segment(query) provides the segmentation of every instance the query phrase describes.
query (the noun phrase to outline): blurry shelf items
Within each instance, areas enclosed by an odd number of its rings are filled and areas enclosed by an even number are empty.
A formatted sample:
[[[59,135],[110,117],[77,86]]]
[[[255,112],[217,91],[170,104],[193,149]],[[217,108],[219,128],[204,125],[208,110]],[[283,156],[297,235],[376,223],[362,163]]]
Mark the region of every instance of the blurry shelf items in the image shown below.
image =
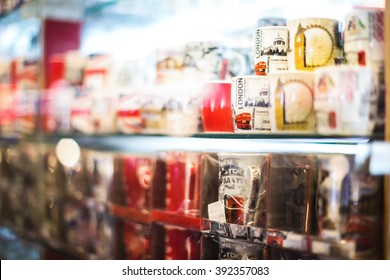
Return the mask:
[[[317,6],[292,14],[288,1],[257,2],[252,0],[224,3],[217,1],[159,1],[101,0],[67,1],[50,0],[14,1],[2,0],[0,4],[0,255],[5,258],[116,259],[380,259],[388,258],[390,202],[385,177],[390,174],[388,132],[385,128],[389,120],[385,104],[388,55],[385,51],[385,26],[389,25],[388,11],[384,2],[322,0],[323,10]],[[231,21],[239,14],[247,15],[240,21]],[[20,254],[11,254],[8,248],[16,248]]]

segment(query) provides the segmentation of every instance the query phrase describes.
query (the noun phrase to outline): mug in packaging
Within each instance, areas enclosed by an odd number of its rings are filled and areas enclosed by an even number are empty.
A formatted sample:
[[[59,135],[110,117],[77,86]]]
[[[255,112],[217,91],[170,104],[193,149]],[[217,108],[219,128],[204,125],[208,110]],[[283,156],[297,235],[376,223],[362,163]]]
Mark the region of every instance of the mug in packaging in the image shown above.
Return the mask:
[[[260,191],[260,178],[262,175],[260,170],[264,157],[259,154],[246,154],[218,153],[218,160],[219,164],[218,173],[219,182],[218,193],[218,199],[224,207],[225,219],[228,223],[251,225],[253,221],[256,211],[257,201]],[[209,206],[209,215],[216,216],[211,211],[218,211],[218,208]]]
[[[319,233],[321,237],[326,240],[340,241],[345,227],[347,225],[350,208],[350,198],[352,189],[351,181],[352,165],[351,158],[344,155],[324,155],[319,157],[320,170],[319,171],[320,180],[318,188],[317,207],[316,212],[319,225]]]
[[[126,205],[131,208],[141,209],[141,210],[150,208],[151,196],[150,184],[152,175],[152,158],[140,156],[129,156],[124,157],[122,161],[123,163],[123,176],[125,197]]]
[[[374,129],[377,106],[378,96],[374,89],[371,70],[367,67],[355,66],[330,66],[314,70],[315,90],[314,89],[315,97],[314,105],[316,117],[318,133],[323,134],[358,135],[370,135]]]
[[[287,27],[283,26],[269,26],[265,27],[261,27],[256,29],[253,34],[253,56],[255,68],[255,75],[266,75],[273,72],[284,71],[288,69],[287,53],[288,45],[288,31]]]
[[[281,72],[269,75],[271,99],[270,121],[272,125],[272,132],[279,132],[310,133],[315,132],[315,119],[313,107],[313,101],[314,97],[313,90],[313,73],[305,71],[288,71],[286,72]]]
[[[203,85],[202,119],[203,127],[205,132],[234,132],[232,117],[231,100],[231,81],[217,80],[219,81],[212,81],[208,82]]]
[[[314,207],[317,190],[317,184],[316,180],[317,164],[316,159],[311,155],[289,154],[273,154],[267,157],[268,163],[266,167],[267,180],[263,180],[264,188],[267,193],[263,198],[258,201],[259,205],[265,205],[264,209],[267,226],[267,243],[282,245],[286,241],[284,231],[290,231],[301,234],[312,234],[317,232],[317,226]]]
[[[261,133],[266,133],[271,131],[271,126],[269,114],[270,99],[268,78],[260,76],[253,75],[251,76],[242,76],[233,78],[232,81],[231,100],[233,112],[234,131],[237,133],[246,133],[250,132]]]
[[[195,216],[199,216],[200,198],[200,177],[199,175],[200,155],[196,153],[168,152],[165,159],[166,163],[166,193],[165,206],[167,211],[177,212],[177,213],[186,215]]]
[[[365,258],[375,259],[379,257],[381,249],[381,216],[383,212],[383,205],[380,198],[383,197],[383,191],[380,187],[380,178],[369,174],[367,163],[363,163],[356,157],[341,154],[319,155],[320,171],[320,178],[317,201],[317,209],[316,209],[320,232],[320,237],[325,240],[336,241],[353,245],[347,252],[349,258],[356,258],[360,259]],[[315,249],[320,250],[321,246]]]
[[[354,8],[351,12],[347,14],[344,33],[344,51],[348,65],[359,65],[369,67],[373,72],[373,86],[378,93],[377,114],[375,122],[376,124],[376,130],[383,130],[385,115],[385,96],[384,73],[385,50],[384,31],[384,9],[376,8]]]
[[[319,67],[330,65],[340,64],[343,60],[343,55],[341,43],[341,24],[338,20],[323,18],[299,18],[287,22],[287,26],[289,31],[289,42],[288,57],[289,69],[294,70],[313,70]]]

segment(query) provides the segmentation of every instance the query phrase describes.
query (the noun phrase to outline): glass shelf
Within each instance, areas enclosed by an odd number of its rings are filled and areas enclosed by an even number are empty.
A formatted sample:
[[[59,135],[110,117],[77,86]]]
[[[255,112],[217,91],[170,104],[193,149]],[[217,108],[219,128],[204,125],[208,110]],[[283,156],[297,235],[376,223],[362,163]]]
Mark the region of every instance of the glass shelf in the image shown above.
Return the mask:
[[[81,134],[61,135],[0,136],[0,143],[7,145],[15,145],[22,142],[38,143],[49,145],[56,145],[61,139],[68,138],[73,139],[82,148],[105,152],[141,154],[145,155],[154,154],[165,151],[173,151],[215,153],[220,152],[251,153],[272,153],[339,154],[356,155],[361,162],[370,159],[370,172],[374,175],[390,174],[390,165],[386,162],[390,155],[390,143],[383,142],[383,135],[347,137],[343,136],[333,136],[276,134],[224,134],[202,133],[189,136],[172,136],[160,134],[146,134],[124,135],[120,134],[104,135],[85,135]]]
[[[299,153],[333,153],[356,154],[359,145],[365,145],[373,142],[377,138],[363,137],[330,137],[295,135],[265,135],[243,134],[197,134],[189,136],[174,136],[153,134],[133,135],[45,135],[42,139],[42,143],[55,144],[62,138],[73,138],[81,147],[93,149],[117,152],[119,151],[124,152],[147,154],[171,150],[195,152],[245,152],[290,153],[294,152]]]

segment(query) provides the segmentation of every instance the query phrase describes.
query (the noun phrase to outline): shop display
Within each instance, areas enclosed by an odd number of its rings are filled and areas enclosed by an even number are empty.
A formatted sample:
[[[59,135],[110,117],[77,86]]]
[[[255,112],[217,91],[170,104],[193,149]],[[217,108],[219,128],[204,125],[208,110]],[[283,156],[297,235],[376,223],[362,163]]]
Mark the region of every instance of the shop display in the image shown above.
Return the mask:
[[[384,125],[385,73],[384,8],[355,7],[345,17],[345,22],[327,18],[259,18],[255,26],[224,27],[223,21],[215,31],[197,33],[183,25],[185,33],[176,35],[171,25],[181,25],[168,19],[153,36],[148,36],[158,18],[145,16],[148,27],[129,34],[134,25],[119,18],[110,23],[115,31],[120,21],[122,45],[100,41],[82,42],[79,50],[68,49],[66,42],[56,39],[64,49],[49,56],[43,50],[41,59],[33,56],[40,51],[8,53],[0,42],[0,227],[10,228],[17,234],[45,247],[44,252],[52,251],[74,259],[183,260],[373,259],[385,259],[384,230],[388,210],[383,177],[372,176],[369,164],[373,142],[383,137]],[[26,1],[0,1],[0,15]],[[77,152],[57,148],[65,136],[77,146]],[[106,12],[103,4],[97,12],[89,8],[85,15],[92,22]],[[42,45],[48,49],[44,31],[25,45]],[[141,30],[149,40],[141,46],[135,38]],[[72,164],[64,163],[60,155],[75,156]],[[166,30],[171,31],[174,39],[165,40]],[[89,32],[98,37],[102,30]],[[134,45],[127,50],[129,37]],[[42,31],[51,23],[45,20]],[[101,43],[101,48],[90,48]]]

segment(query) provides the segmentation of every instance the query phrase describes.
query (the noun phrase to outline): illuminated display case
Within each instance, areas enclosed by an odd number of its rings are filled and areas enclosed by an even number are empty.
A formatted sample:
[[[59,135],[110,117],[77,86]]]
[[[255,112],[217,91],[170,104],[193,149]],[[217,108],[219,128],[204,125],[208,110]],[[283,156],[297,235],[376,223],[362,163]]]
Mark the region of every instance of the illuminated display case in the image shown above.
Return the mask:
[[[28,1],[0,1],[0,18],[1,206],[1,226],[14,231],[18,237],[40,246],[40,256],[27,245],[30,254],[4,255],[8,258],[61,258],[48,252],[53,251],[65,258],[110,259],[388,259],[390,252],[388,158],[390,147],[386,142],[390,139],[389,118],[385,116],[385,125],[369,135],[324,135],[296,132],[259,133],[223,131],[205,131],[202,121],[202,84],[206,81],[231,81],[232,77],[254,75],[253,54],[253,31],[259,26],[286,25],[286,21],[298,18],[333,18],[344,24],[346,16],[354,6],[384,7],[390,1],[325,1],[315,4],[308,1],[233,1],[86,0],[82,1],[32,0]],[[389,88],[389,44],[385,44],[384,80]],[[389,37],[389,13],[388,8],[384,9],[385,42]],[[245,115],[234,116],[236,128],[246,128]],[[389,100],[382,101],[382,110],[389,111]]]

